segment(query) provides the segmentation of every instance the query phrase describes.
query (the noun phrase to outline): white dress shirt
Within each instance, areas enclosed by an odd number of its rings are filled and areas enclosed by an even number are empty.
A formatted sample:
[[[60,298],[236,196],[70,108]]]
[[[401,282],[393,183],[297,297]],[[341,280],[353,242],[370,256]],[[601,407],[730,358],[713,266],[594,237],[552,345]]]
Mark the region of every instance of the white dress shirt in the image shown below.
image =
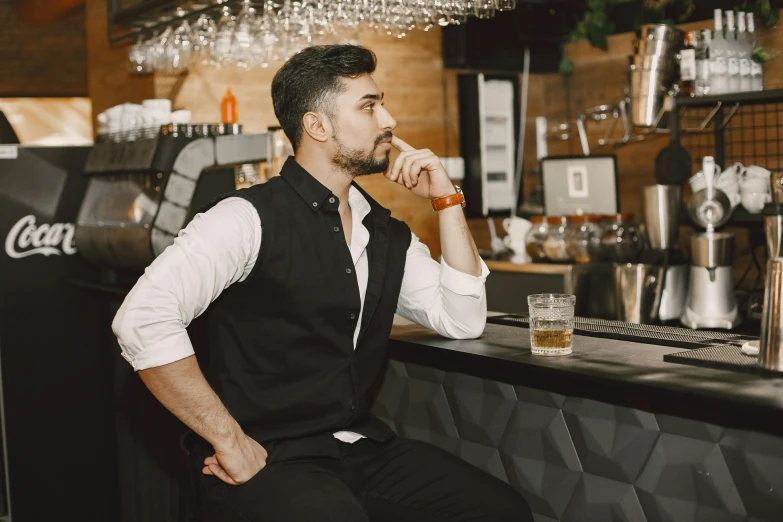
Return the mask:
[[[180,232],[174,243],[152,262],[130,292],[115,316],[112,327],[121,348],[123,357],[138,371],[171,363],[195,354],[186,327],[198,316],[229,286],[248,277],[256,263],[261,244],[262,229],[259,215],[251,203],[238,197],[224,199],[206,212],[196,215],[189,225]],[[456,339],[475,338],[482,334],[486,320],[486,301],[484,282],[490,270],[482,260],[482,274],[477,277],[460,272],[448,266],[444,260],[439,264],[431,258],[429,249],[412,233],[397,309],[399,315],[447,337]],[[370,234],[361,222],[370,211],[370,204],[356,188],[350,187],[348,201],[352,211],[352,232],[350,250],[354,264],[363,309],[369,272],[367,250]],[[351,432],[338,432],[334,435],[345,442],[353,442],[362,436]],[[361,323],[361,313],[352,339],[355,349]]]

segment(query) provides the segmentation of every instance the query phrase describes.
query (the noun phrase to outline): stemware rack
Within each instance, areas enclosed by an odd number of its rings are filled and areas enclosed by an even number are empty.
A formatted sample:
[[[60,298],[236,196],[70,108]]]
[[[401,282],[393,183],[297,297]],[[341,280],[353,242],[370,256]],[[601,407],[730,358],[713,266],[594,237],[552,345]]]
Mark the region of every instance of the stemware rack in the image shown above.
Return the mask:
[[[108,40],[110,44],[126,43],[161,30],[176,20],[193,20],[203,14],[215,13],[225,6],[237,7],[242,4],[242,0],[225,0],[219,3],[212,0],[107,0],[107,22]],[[253,2],[254,7],[260,12],[264,9],[263,2]]]

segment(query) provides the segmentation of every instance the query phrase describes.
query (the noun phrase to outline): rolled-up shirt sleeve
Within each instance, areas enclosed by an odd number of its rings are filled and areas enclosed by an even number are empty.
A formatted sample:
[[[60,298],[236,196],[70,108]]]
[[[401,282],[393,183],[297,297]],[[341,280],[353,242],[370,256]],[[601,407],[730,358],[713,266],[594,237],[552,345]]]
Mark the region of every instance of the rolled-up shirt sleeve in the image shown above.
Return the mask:
[[[258,214],[252,204],[240,198],[229,198],[220,202],[205,213],[196,215],[189,225],[180,232],[174,243],[153,261],[124,300],[112,323],[112,329],[117,337],[123,356],[136,371],[168,364],[195,354],[186,329],[192,320],[197,317],[229,286],[246,278],[256,262],[261,243],[261,226]]]
[[[475,276],[458,271],[448,265],[444,258],[439,263],[432,259],[428,248],[413,233],[411,243],[407,252],[405,271],[397,308],[397,313],[404,318],[415,322],[449,338],[458,339],[467,339],[479,337],[483,332],[486,322],[487,307],[485,289],[485,280],[490,271],[485,263],[481,260],[481,275]]]

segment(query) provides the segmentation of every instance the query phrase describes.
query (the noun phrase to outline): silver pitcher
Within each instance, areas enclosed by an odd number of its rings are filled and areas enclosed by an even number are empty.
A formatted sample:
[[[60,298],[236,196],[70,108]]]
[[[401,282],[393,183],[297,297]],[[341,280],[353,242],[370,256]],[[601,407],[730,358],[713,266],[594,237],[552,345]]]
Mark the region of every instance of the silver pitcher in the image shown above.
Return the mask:
[[[664,270],[662,266],[646,264],[628,264],[614,264],[614,284],[615,292],[616,320],[640,324],[651,324],[656,321],[660,307]]]

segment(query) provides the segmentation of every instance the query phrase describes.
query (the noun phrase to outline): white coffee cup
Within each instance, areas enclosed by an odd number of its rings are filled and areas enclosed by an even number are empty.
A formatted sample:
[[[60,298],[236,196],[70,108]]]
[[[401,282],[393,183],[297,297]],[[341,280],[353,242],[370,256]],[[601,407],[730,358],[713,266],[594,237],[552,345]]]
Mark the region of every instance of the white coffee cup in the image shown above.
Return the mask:
[[[715,185],[724,192],[728,194],[735,193],[739,193],[740,189],[740,178],[744,171],[744,166],[739,162],[724,170],[717,178]]]
[[[770,186],[769,181],[761,178],[746,178],[741,184],[741,193],[770,193]]]
[[[688,181],[691,188],[691,192],[695,193],[705,188],[706,188],[706,180],[702,171],[700,170],[690,178]],[[719,165],[715,164],[714,180],[718,180],[720,177],[721,169]]]
[[[772,196],[768,193],[755,193],[743,192],[741,196],[741,201],[743,206],[749,213],[754,214],[760,213],[766,203],[772,202]]]
[[[771,171],[762,167],[755,165],[751,165],[746,168],[744,175],[745,179],[749,179],[758,178],[763,179],[769,181],[771,175]]]

